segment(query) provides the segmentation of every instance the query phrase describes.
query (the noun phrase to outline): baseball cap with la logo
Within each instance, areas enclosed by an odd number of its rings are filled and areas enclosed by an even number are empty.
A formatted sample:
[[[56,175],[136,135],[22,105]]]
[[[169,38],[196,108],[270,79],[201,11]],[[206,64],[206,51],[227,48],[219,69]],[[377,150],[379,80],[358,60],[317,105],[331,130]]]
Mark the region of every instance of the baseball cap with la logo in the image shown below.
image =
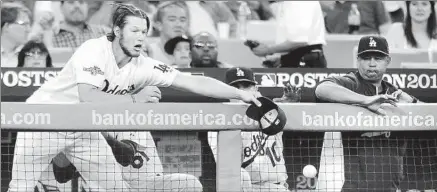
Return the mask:
[[[259,122],[259,127],[263,133],[270,136],[275,135],[283,130],[287,122],[287,118],[284,111],[277,105],[273,101],[266,97],[261,97],[257,98],[263,106],[259,107],[252,103],[246,111],[246,115],[250,118]]]
[[[225,76],[226,83],[229,85],[231,85],[238,82],[247,82],[251,83],[255,85],[256,83],[254,77],[253,71],[251,69],[243,67],[234,67],[227,70]]]
[[[389,49],[387,40],[383,37],[379,36],[365,36],[360,39],[358,47],[358,56],[364,53],[380,53],[385,55],[389,55]]]

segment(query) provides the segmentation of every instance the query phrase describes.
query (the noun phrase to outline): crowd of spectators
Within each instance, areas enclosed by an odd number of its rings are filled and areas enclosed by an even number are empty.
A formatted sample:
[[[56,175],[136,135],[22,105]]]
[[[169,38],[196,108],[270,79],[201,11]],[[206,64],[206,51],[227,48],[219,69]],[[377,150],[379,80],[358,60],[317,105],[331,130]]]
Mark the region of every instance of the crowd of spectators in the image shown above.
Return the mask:
[[[242,3],[246,4],[250,10],[246,16],[248,20],[273,21],[281,22],[281,14],[289,24],[285,28],[297,31],[296,27],[302,27],[302,23],[313,22],[317,21],[294,20],[289,18],[307,19],[312,16],[302,14],[311,14],[317,17],[316,11],[311,11],[306,7],[299,7],[299,3],[290,6],[301,10],[300,15],[284,16],[280,1],[143,1],[135,0],[122,3],[131,3],[141,8],[148,13],[152,21],[153,30],[149,31],[149,37],[156,37],[158,41],[148,42],[143,46],[144,54],[170,65],[180,67],[223,67],[238,66],[237,63],[225,63],[217,61],[219,30],[219,24],[227,23],[229,30],[229,38],[238,38]],[[57,48],[76,48],[89,39],[99,37],[109,32],[111,27],[110,16],[117,1],[89,1],[6,1],[2,2],[1,19],[1,55],[2,67],[17,67],[36,66],[44,63],[35,61],[45,57],[47,61],[43,66],[52,66],[50,56],[50,50]],[[397,1],[384,2],[374,1],[319,1],[319,8],[323,14],[323,24],[312,24],[307,31],[301,30],[303,34],[311,36],[310,32],[317,31],[317,27],[324,29],[326,34],[379,34],[387,37],[391,47],[395,48],[416,49],[432,49],[437,50],[436,8],[435,1],[415,1],[411,2]],[[266,46],[253,50],[254,54],[261,57],[279,59],[273,56],[281,52],[280,46],[290,50],[302,46],[297,44],[291,45],[278,44],[269,51]],[[358,9],[360,16],[357,30],[351,31],[351,11],[354,7]],[[181,40],[188,43],[189,50],[185,51],[174,43],[177,36],[177,43]],[[167,51],[164,47],[166,43],[173,39],[175,51]],[[321,44],[325,44],[324,35],[318,34]],[[310,40],[316,37],[307,37],[307,45],[311,46]],[[303,40],[300,36],[289,32],[288,35],[299,36],[298,40]]]

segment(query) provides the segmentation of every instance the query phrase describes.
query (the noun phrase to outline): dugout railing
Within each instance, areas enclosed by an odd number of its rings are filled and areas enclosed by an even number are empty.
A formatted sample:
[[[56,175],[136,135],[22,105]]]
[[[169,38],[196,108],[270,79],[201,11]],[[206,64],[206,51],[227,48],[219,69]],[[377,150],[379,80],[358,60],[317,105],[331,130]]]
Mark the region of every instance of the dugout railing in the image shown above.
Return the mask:
[[[217,191],[240,191],[241,147],[235,147],[241,145],[241,131],[254,130],[259,130],[257,123],[249,125],[245,122],[232,120],[237,118],[244,119],[247,104],[231,104],[211,103],[207,104],[191,103],[130,104],[124,105],[90,104],[64,105],[31,105],[23,103],[1,103],[2,118],[1,125],[2,131],[97,131],[101,130],[112,131],[151,131],[159,129],[161,131],[218,131],[218,155],[216,173],[216,185]],[[279,104],[286,114],[288,121],[284,131],[311,131],[320,132],[327,131],[331,132],[352,131],[433,131],[437,131],[437,104],[401,104],[397,107],[387,105],[382,107],[387,113],[387,117],[380,117],[364,108],[340,104],[329,104],[297,103],[295,104]],[[144,124],[120,122],[106,122],[96,120],[96,114],[115,114],[126,115],[126,113],[135,114],[145,114],[146,119],[151,112],[154,119],[156,114],[171,114],[188,119],[197,114],[198,118],[204,118],[221,115],[225,122],[202,122],[198,121],[184,122],[169,122],[165,121],[161,124],[141,120]],[[50,121],[35,123],[36,119],[29,119],[18,122],[17,113],[24,117],[29,114],[49,114]],[[367,118],[371,118],[374,124],[377,120],[383,123],[376,125],[362,122]],[[343,116],[343,123],[336,123],[335,119]]]

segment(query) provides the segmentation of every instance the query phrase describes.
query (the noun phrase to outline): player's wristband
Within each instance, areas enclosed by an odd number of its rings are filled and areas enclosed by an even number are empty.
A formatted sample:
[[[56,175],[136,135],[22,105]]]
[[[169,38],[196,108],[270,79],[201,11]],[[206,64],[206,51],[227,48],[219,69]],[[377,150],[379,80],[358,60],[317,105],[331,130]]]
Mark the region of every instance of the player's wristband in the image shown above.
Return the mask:
[[[412,104],[413,103],[417,103],[418,101],[418,99],[414,97],[413,98]]]
[[[136,103],[136,100],[134,96],[135,95],[131,95],[131,96],[133,103]]]

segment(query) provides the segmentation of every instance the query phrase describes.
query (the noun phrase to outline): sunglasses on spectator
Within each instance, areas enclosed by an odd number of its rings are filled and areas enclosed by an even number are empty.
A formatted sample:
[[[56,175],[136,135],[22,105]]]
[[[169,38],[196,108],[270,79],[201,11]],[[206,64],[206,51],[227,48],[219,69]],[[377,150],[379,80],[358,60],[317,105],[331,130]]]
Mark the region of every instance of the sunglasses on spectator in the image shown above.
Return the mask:
[[[37,57],[46,56],[47,54],[43,52],[39,51],[28,51],[30,52],[26,52],[25,55],[25,56],[30,57]]]
[[[206,47],[210,49],[215,49],[217,46],[218,45],[211,43],[197,42],[193,44],[195,46],[193,47],[200,48],[204,48]]]
[[[16,21],[12,23],[15,24],[23,26],[29,26],[32,24],[30,22],[26,22],[19,20]]]

